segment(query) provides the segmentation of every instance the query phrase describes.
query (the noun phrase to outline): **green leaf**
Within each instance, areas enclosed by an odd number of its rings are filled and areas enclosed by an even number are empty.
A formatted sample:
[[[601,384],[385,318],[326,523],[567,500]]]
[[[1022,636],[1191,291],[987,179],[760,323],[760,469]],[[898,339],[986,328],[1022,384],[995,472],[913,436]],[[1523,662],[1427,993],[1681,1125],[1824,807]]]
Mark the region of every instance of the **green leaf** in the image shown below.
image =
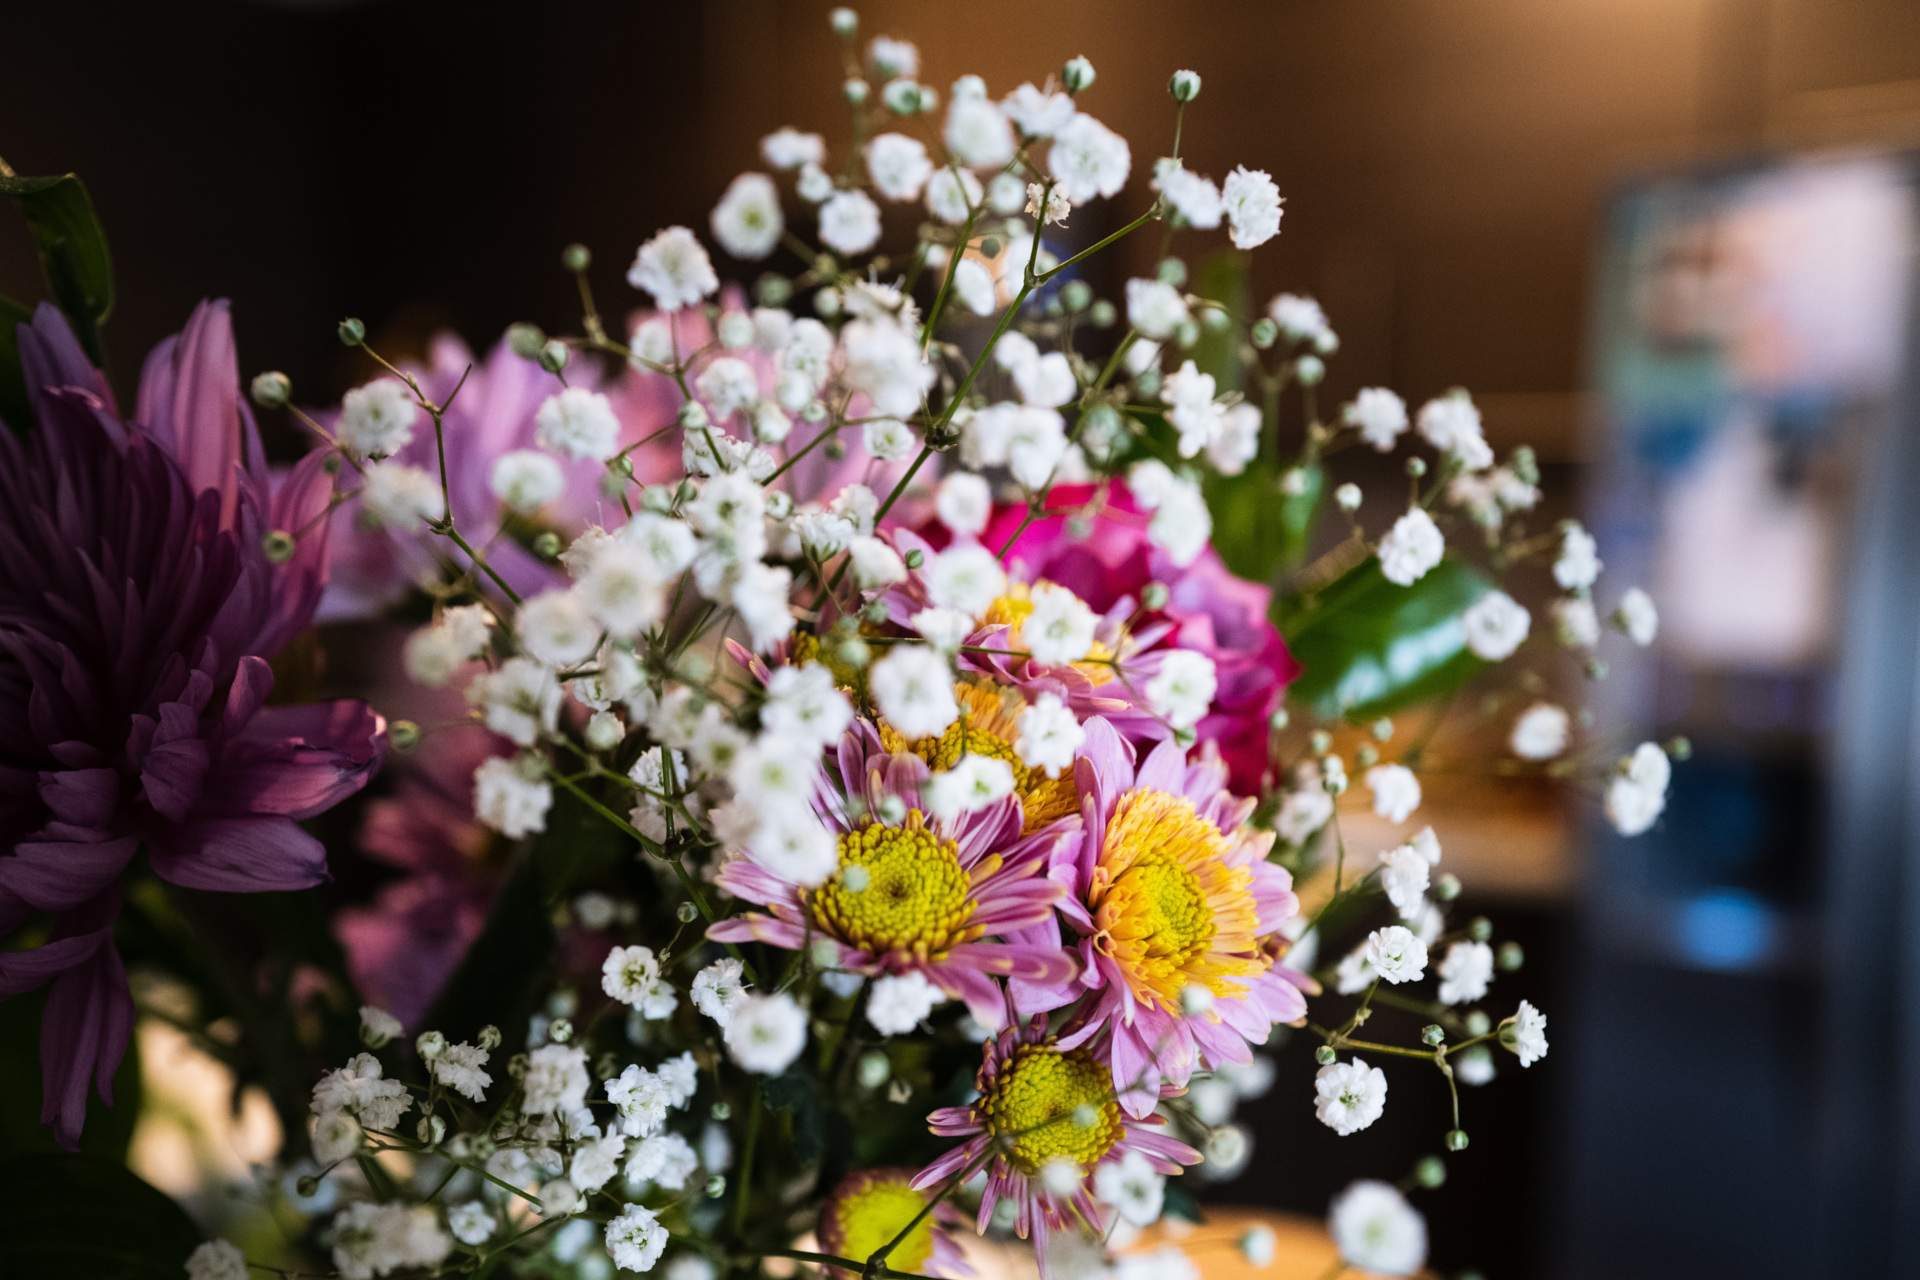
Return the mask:
[[[31,321],[31,310],[10,298],[0,295],[0,420],[16,431],[23,432],[31,425],[32,414],[19,355],[17,325]]]
[[[1384,578],[1377,557],[1369,557],[1288,615],[1276,618],[1294,656],[1305,666],[1302,676],[1289,688],[1289,698],[1322,719],[1368,719],[1456,689],[1485,664],[1468,649],[1461,613],[1492,586],[1477,569],[1446,559],[1409,587],[1398,586]]]
[[[0,164],[0,194],[11,196],[26,218],[37,245],[47,283],[53,299],[71,323],[80,342],[97,368],[103,360],[97,326],[109,316],[113,302],[112,268],[106,240],[84,183],[73,174],[50,177],[20,177]]]
[[[1209,255],[1202,261],[1193,291],[1198,296],[1220,303],[1228,316],[1239,322],[1215,328],[1201,323],[1200,338],[1190,353],[1199,371],[1215,377],[1217,395],[1244,389],[1244,366],[1239,358],[1241,337],[1249,308],[1248,255],[1222,251]],[[1195,320],[1204,320],[1203,311],[1195,314]]]
[[[1238,576],[1256,582],[1271,582],[1284,570],[1297,566],[1305,559],[1319,515],[1325,483],[1324,469],[1317,464],[1300,467],[1304,482],[1297,495],[1278,492],[1278,467],[1263,454],[1267,447],[1263,441],[1263,453],[1238,476],[1224,476],[1209,472],[1202,485],[1214,523],[1214,545],[1230,570]]]
[[[10,1156],[32,1151],[59,1152],[51,1126],[41,1125],[42,1081],[39,1057],[40,1020],[48,989],[44,988],[0,1001],[0,1152]],[[141,1106],[141,1075],[137,1037],[131,1040],[113,1080],[114,1106],[101,1101],[96,1090],[89,1088],[86,1114],[80,1142],[82,1152],[116,1163],[123,1162]]]
[[[55,1152],[15,1156],[0,1162],[0,1275],[19,1277],[85,1277],[89,1280],[181,1280],[186,1258],[201,1240],[198,1230],[174,1201],[120,1165],[82,1154]]]
[[[1182,1188],[1172,1184],[1165,1186],[1163,1206],[1166,1215],[1194,1224],[1204,1225],[1206,1220],[1198,1202]]]

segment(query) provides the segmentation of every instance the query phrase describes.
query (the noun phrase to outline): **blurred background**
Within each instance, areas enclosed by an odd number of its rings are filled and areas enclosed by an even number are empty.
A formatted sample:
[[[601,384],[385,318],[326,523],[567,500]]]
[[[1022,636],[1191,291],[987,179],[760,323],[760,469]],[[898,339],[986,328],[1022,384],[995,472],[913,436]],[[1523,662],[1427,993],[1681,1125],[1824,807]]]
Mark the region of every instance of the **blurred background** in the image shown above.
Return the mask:
[[[1909,799],[1920,621],[1920,442],[1908,308],[1920,102],[1920,6],[1906,0],[1221,0],[1205,5],[981,2],[864,4],[863,30],[917,41],[929,85],[978,72],[996,95],[1084,53],[1101,77],[1086,105],[1134,145],[1133,187],[1075,216],[1074,237],[1088,243],[1144,206],[1150,159],[1168,149],[1167,74],[1192,67],[1206,85],[1186,124],[1187,163],[1218,176],[1240,163],[1270,171],[1289,200],[1281,239],[1254,258],[1254,298],[1285,289],[1317,296],[1342,339],[1327,392],[1386,384],[1415,402],[1459,384],[1472,390],[1497,449],[1533,445],[1555,515],[1583,515],[1612,574],[1649,587],[1667,622],[1653,656],[1597,687],[1605,722],[1695,744],[1662,827],[1633,846],[1603,836],[1592,796],[1435,780],[1428,810],[1470,899],[1527,949],[1526,992],[1553,1015],[1555,1056],[1468,1104],[1473,1141],[1448,1186],[1425,1197],[1439,1270],[1501,1277],[1915,1275],[1920,1264],[1920,878],[1920,812]],[[602,296],[633,302],[618,276],[637,242],[669,222],[702,228],[714,197],[779,124],[842,135],[836,51],[820,4],[729,0],[706,4],[175,0],[10,6],[0,24],[0,154],[20,174],[80,173],[113,243],[119,302],[106,341],[123,398],[144,354],[204,296],[232,297],[244,371],[285,369],[304,402],[330,402],[367,373],[331,336],[341,315],[360,315],[383,350],[420,352],[445,327],[484,347],[515,319],[566,329],[578,316],[560,247],[589,243]],[[1281,1085],[1245,1113],[1258,1142],[1251,1172],[1208,1198],[1315,1213],[1354,1175],[1407,1168],[1440,1134],[1392,1123],[1343,1141],[1313,1122],[1303,1090],[1310,1045],[1282,1044]],[[209,1162],[236,1170],[271,1147],[274,1119],[191,1081],[149,1102],[135,1157],[161,1186],[191,1193]],[[0,293],[40,296],[28,237],[0,233]],[[1126,243],[1092,281],[1104,296],[1153,267],[1151,241]],[[1395,1076],[1395,1109],[1442,1107],[1440,1081]],[[142,1037],[150,1063],[180,1047]]]

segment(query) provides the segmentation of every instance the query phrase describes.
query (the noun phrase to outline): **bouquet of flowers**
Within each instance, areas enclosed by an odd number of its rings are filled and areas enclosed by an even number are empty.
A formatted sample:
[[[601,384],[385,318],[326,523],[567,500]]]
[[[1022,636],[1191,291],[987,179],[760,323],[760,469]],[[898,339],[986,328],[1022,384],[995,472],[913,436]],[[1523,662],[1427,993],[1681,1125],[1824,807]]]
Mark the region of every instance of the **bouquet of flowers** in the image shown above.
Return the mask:
[[[168,1015],[272,1092],[287,1131],[285,1157],[259,1184],[286,1237],[251,1266],[344,1276],[648,1273],[703,1280],[784,1259],[847,1276],[964,1276],[971,1231],[1021,1237],[1053,1278],[1095,1274],[1181,1196],[1175,1175],[1236,1176],[1252,1155],[1233,1108],[1273,1084],[1263,1045],[1294,1027],[1322,1042],[1301,1102],[1342,1135],[1382,1117],[1391,1061],[1472,1083],[1491,1077],[1496,1047],[1528,1067],[1548,1052],[1542,1012],[1489,994],[1519,951],[1447,916],[1459,890],[1431,827],[1376,856],[1351,856],[1339,827],[1352,764],[1382,818],[1406,824],[1421,802],[1422,742],[1398,741],[1389,714],[1510,662],[1532,635],[1530,612],[1495,583],[1540,565],[1560,592],[1539,657],[1600,642],[1595,541],[1576,524],[1528,534],[1539,474],[1524,448],[1499,464],[1464,391],[1418,409],[1375,387],[1323,422],[1314,397],[1338,340],[1314,301],[1284,294],[1255,317],[1228,287],[1199,287],[1171,248],[1226,238],[1219,280],[1280,231],[1282,197],[1267,173],[1238,167],[1219,185],[1182,164],[1178,141],[1201,78],[1171,77],[1171,143],[1140,215],[1075,252],[1069,221],[1098,218],[1135,169],[1130,144],[1099,121],[1085,58],[997,99],[972,75],[941,92],[918,81],[918,51],[837,11],[852,143],[781,128],[713,207],[708,238],[671,226],[641,244],[625,278],[651,305],[621,325],[601,316],[585,247],[567,250],[585,312],[574,335],[517,324],[484,360],[446,338],[423,365],[380,355],[355,319],[338,332],[381,370],[333,410],[303,410],[279,373],[251,379],[252,404],[292,414],[314,445],[290,470],[268,468],[220,303],[149,357],[130,416],[95,367],[106,298],[80,221],[48,265],[60,299],[19,326],[18,434],[0,434],[0,697],[7,699],[0,993],[50,986],[41,1020],[45,1119],[71,1147],[112,1085],[135,1015],[120,946],[196,994]],[[1621,832],[1645,831],[1664,805],[1670,750],[1647,742],[1614,766],[1570,748],[1585,719],[1541,700],[1514,717],[1500,769],[1594,781]],[[285,702],[279,679],[311,667],[310,621],[407,619],[382,704]],[[391,750],[399,781],[362,811],[357,846],[399,874],[328,921],[308,894],[234,924],[229,894],[317,885],[342,828],[300,825],[362,789]],[[1329,1225],[1348,1264],[1390,1276],[1425,1265],[1425,1223],[1393,1181],[1360,1181],[1335,1200]],[[1328,479],[1336,454],[1409,446],[1405,510],[1369,534],[1357,485]],[[1097,300],[1082,265],[1136,232],[1162,237],[1158,271]],[[185,1263],[198,1280],[246,1276],[247,1253],[216,1239]],[[1271,587],[1236,577],[1214,542],[1215,513],[1235,534]],[[1611,621],[1642,645],[1657,625],[1650,600],[1628,591]],[[12,196],[85,209],[83,190],[8,176]],[[758,277],[724,287],[708,244]],[[1348,522],[1345,538],[1315,537],[1322,514]],[[1444,1145],[1465,1148],[1456,1093]],[[1402,1186],[1437,1184],[1438,1159]]]

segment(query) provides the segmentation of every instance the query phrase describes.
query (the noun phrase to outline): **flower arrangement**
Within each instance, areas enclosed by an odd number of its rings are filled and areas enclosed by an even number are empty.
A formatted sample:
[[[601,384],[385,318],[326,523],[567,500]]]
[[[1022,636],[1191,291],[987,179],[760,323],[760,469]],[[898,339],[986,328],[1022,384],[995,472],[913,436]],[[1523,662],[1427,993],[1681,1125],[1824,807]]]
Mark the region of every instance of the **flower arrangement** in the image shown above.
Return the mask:
[[[856,17],[836,9],[854,143],[832,159],[822,136],[781,128],[712,209],[709,241],[736,263],[770,262],[747,301],[692,229],[667,227],[641,245],[625,278],[652,306],[611,329],[590,288],[591,254],[567,250],[585,308],[578,335],[517,325],[484,360],[445,339],[424,366],[385,359],[353,319],[338,334],[383,370],[330,411],[301,410],[281,374],[251,380],[254,404],[295,414],[315,447],[285,475],[267,471],[219,304],[148,360],[135,415],[124,418],[70,323],[48,306],[20,334],[35,429],[1,439],[0,696],[10,700],[0,992],[53,983],[42,1030],[47,1116],[68,1146],[80,1136],[90,1081],[105,1094],[134,1018],[112,932],[127,885],[246,892],[317,884],[325,849],[297,825],[363,787],[392,745],[404,777],[365,811],[360,847],[405,873],[331,922],[359,1045],[297,1080],[280,1201],[298,1217],[297,1247],[339,1276],[490,1274],[499,1262],[705,1280],[780,1257],[848,1276],[965,1276],[968,1228],[1028,1239],[1044,1275],[1087,1275],[1180,1197],[1177,1175],[1235,1176],[1251,1157],[1233,1108],[1272,1085],[1269,1039],[1295,1028],[1321,1041],[1313,1107],[1341,1135],[1382,1117],[1389,1059],[1471,1085],[1491,1078],[1496,1046],[1529,1067],[1547,1053],[1546,1017],[1527,1001],[1484,1007],[1518,951],[1446,916],[1459,890],[1430,827],[1370,860],[1350,856],[1337,816],[1352,759],[1381,817],[1405,824],[1421,804],[1421,744],[1396,743],[1389,713],[1511,660],[1528,640],[1588,652],[1600,641],[1595,541],[1575,524],[1528,535],[1539,475],[1525,449],[1499,464],[1464,391],[1419,408],[1374,387],[1323,423],[1313,398],[1338,339],[1312,300],[1283,294],[1257,318],[1195,288],[1171,246],[1223,236],[1234,264],[1279,233],[1283,202],[1267,173],[1238,167],[1219,185],[1182,164],[1178,140],[1200,77],[1172,76],[1172,155],[1155,163],[1145,211],[1075,252],[1065,227],[1123,192],[1134,152],[1095,117],[1086,59],[997,99],[971,75],[942,93],[919,82],[915,46],[882,36],[859,52]],[[312,620],[407,616],[408,718],[389,723],[360,703],[270,706],[271,658]],[[1659,819],[1671,751],[1647,742],[1607,773],[1570,751],[1583,719],[1540,701],[1512,720],[1513,768],[1593,780],[1626,835]],[[1330,1226],[1347,1264],[1391,1276],[1425,1265],[1425,1224],[1399,1188],[1368,1179],[1335,1201]],[[1214,511],[1253,491],[1277,512],[1275,591],[1235,575],[1214,545]],[[1406,509],[1370,537],[1357,485],[1327,479],[1339,451],[1408,447]],[[1101,301],[1080,274],[1094,254],[1157,225],[1161,267]],[[1550,640],[1496,580],[1538,564],[1558,587]],[[199,1280],[245,1276],[244,1252],[219,1239],[186,1264]],[[1636,590],[1612,621],[1645,645],[1658,617]],[[1351,534],[1305,559],[1322,511],[1346,517]],[[1398,1042],[1368,1032],[1381,1012],[1426,1023]],[[1328,922],[1382,920],[1334,950]],[[888,230],[910,206],[921,221],[904,249]],[[1283,431],[1288,391],[1300,394],[1304,433]],[[1465,1148],[1457,1093],[1445,1147]]]

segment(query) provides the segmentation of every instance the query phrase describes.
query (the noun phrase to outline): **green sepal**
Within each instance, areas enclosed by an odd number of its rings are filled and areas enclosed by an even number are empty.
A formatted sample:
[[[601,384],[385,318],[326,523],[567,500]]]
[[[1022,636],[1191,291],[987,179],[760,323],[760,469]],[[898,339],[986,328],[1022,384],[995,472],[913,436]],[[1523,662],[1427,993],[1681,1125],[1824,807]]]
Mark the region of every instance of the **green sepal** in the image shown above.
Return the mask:
[[[109,317],[113,303],[112,267],[106,240],[84,183],[73,173],[52,177],[22,177],[0,168],[0,194],[11,196],[27,220],[35,240],[50,293],[71,324],[82,347],[96,367],[104,366],[98,326]]]

